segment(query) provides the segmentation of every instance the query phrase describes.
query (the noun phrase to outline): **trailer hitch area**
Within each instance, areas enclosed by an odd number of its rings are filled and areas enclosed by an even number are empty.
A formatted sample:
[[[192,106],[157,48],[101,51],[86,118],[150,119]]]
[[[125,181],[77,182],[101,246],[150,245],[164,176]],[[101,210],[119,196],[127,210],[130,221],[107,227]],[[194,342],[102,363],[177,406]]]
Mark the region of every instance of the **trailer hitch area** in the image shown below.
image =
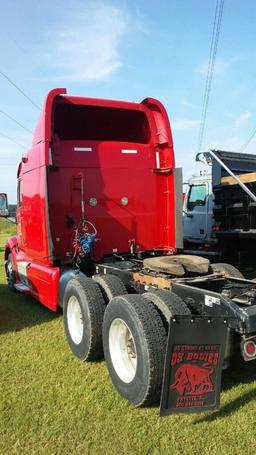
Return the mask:
[[[245,361],[255,360],[256,358],[256,336],[252,336],[250,337],[244,337],[240,344],[241,352],[242,355]]]
[[[160,409],[160,415],[162,416],[173,413],[179,413],[204,412],[208,410],[214,410],[218,409],[220,401],[221,379],[225,349],[227,338],[227,319],[220,317],[216,317],[194,316],[189,315],[185,316],[175,316],[170,322],[168,339],[165,362]]]
[[[246,305],[255,305],[256,303],[256,292],[251,283],[249,288],[248,283],[238,283],[230,282],[226,284],[223,287],[221,294],[229,298],[234,300],[235,303]]]

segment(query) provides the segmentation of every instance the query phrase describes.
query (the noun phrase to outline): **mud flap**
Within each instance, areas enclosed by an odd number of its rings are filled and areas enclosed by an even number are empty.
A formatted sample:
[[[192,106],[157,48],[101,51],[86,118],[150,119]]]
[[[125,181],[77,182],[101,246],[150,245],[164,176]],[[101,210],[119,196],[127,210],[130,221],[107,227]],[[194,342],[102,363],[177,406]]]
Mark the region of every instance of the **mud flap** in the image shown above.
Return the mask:
[[[168,340],[166,353],[164,373],[160,409],[160,415],[162,416],[173,413],[182,413],[201,412],[218,409],[220,401],[221,378],[226,341],[227,331],[227,322],[224,318],[184,316],[177,316],[170,321]]]

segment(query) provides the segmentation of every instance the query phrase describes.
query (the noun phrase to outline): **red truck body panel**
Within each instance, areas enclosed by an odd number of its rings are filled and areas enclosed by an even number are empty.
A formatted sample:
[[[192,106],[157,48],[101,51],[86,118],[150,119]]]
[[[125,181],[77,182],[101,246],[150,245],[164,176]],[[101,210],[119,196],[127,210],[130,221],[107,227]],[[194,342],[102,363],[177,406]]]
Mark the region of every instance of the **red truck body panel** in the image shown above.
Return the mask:
[[[66,96],[66,89],[55,89],[48,94],[35,131],[32,147],[23,159],[18,172],[17,244],[15,248],[15,262],[27,263],[26,278],[33,295],[50,308],[56,309],[58,289],[59,266],[72,263],[72,239],[74,228],[82,219],[82,198],[85,209],[85,219],[93,223],[98,231],[93,250],[93,258],[97,261],[108,255],[129,252],[132,243],[136,251],[143,251],[159,249],[170,253],[175,251],[175,235],[174,158],[172,137],[168,118],[165,109],[159,101],[149,98],[140,103],[85,98]]]

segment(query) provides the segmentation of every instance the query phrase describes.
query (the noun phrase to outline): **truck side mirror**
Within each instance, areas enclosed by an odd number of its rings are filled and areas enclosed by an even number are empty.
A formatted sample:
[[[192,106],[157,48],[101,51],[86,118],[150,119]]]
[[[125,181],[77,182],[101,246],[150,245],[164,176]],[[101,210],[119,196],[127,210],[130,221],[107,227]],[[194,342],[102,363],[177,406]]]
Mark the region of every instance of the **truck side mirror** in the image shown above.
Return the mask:
[[[8,217],[9,213],[8,206],[7,194],[5,193],[0,193],[0,217]]]

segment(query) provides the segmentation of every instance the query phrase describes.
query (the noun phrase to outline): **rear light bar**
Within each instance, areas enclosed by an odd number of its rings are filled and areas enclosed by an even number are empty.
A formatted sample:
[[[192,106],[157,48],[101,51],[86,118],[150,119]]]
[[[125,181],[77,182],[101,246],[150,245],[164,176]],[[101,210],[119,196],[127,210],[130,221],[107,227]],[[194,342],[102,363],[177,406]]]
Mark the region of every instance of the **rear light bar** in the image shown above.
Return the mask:
[[[248,361],[251,360],[256,359],[256,337],[252,337],[252,338],[245,340],[244,339],[241,343],[241,352],[243,356],[244,360]]]

